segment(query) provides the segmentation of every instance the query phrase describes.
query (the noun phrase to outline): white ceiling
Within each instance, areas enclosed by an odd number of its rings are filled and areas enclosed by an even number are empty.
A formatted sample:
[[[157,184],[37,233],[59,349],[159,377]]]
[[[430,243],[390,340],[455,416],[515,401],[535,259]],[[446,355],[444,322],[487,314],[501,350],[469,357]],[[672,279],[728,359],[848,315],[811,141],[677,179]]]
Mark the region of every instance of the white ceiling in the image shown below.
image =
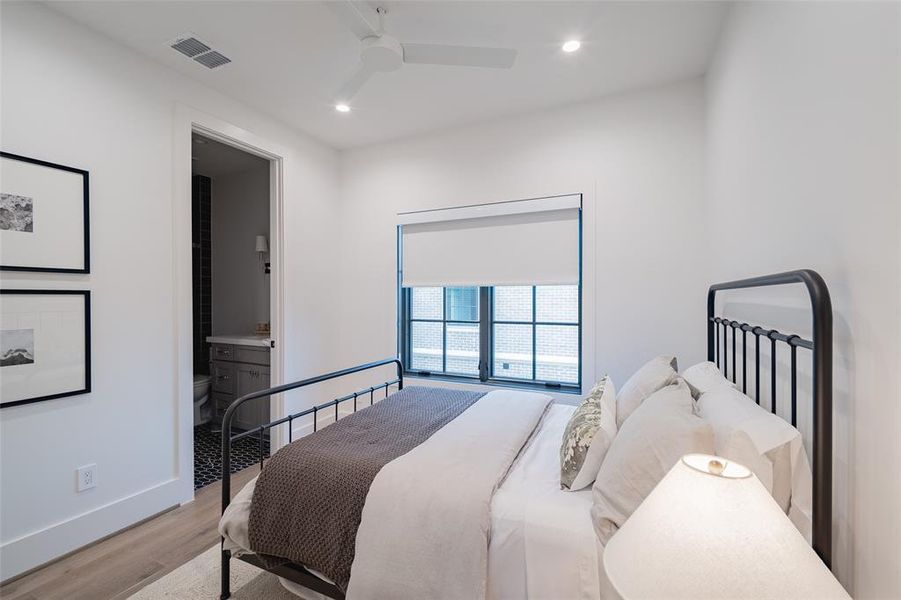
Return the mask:
[[[405,42],[511,47],[520,51],[515,66],[510,70],[408,65],[393,73],[376,74],[353,101],[353,112],[341,115],[333,109],[335,94],[359,63],[359,41],[323,3],[304,1],[121,1],[77,1],[49,2],[53,8],[170,67],[339,148],[359,146],[443,128],[580,101],[607,94],[699,76],[707,70],[728,3],[673,0],[661,2],[469,1],[369,2],[389,8],[385,30]],[[232,59],[232,63],[211,71],[169,48],[167,43],[184,32],[191,32]],[[582,49],[571,55],[560,51],[562,41],[572,38],[582,39]]]
[[[213,177],[247,171],[251,169],[262,168],[268,169],[269,165],[267,160],[195,133],[192,138],[192,173]]]

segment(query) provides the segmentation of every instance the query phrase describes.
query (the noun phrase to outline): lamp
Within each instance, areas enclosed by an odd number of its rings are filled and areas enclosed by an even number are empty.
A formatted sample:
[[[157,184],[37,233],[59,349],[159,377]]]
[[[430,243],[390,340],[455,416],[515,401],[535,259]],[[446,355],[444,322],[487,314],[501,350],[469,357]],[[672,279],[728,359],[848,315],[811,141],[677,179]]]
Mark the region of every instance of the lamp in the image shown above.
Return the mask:
[[[646,598],[731,598],[850,598],[761,483],[747,468],[719,457],[695,454],[682,457],[606,545],[603,557],[606,574],[613,588],[623,599]]]
[[[264,262],[264,256],[269,250],[267,239],[265,235],[257,235],[255,239],[255,251],[258,253],[260,262],[264,269],[264,273],[268,274],[270,271],[270,265],[268,262]]]

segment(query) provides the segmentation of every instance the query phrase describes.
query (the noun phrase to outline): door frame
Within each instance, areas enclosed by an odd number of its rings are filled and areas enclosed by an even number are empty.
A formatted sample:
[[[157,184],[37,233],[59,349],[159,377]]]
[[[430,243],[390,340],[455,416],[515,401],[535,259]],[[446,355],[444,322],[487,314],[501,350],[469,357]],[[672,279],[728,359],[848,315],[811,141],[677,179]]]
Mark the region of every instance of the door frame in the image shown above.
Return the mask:
[[[193,362],[192,217],[191,192],[192,160],[192,135],[197,133],[267,160],[270,165],[270,216],[269,237],[271,337],[276,343],[270,351],[270,374],[272,386],[282,384],[284,375],[284,358],[282,350],[284,337],[284,162],[287,152],[278,144],[231,123],[177,102],[175,108],[173,166],[173,246],[175,349],[174,397],[176,401],[177,435],[177,452],[176,477],[179,481],[180,502],[190,502],[194,499],[193,388]],[[273,421],[284,413],[284,400],[280,394],[270,397],[270,416]],[[273,450],[284,444],[282,428],[273,428],[270,433],[270,443]]]

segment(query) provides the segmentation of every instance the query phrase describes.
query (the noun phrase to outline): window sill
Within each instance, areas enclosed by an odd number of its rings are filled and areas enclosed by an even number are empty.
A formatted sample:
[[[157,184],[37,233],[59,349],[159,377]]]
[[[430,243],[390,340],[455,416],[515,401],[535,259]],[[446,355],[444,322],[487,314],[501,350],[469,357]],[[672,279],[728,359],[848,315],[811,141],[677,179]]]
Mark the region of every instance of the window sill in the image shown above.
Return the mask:
[[[543,383],[522,382],[516,381],[493,379],[482,381],[476,377],[459,376],[444,374],[426,374],[416,371],[405,371],[403,377],[425,382],[430,380],[473,385],[483,387],[517,389],[538,392],[581,395],[581,387],[576,385],[568,385],[550,386]]]

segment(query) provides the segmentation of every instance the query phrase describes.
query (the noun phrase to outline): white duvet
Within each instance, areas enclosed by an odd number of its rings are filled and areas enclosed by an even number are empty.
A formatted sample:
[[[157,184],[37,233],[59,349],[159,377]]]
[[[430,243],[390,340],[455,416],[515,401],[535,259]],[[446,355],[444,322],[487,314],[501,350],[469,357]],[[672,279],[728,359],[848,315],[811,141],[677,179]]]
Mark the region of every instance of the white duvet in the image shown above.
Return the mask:
[[[597,599],[603,596],[601,581],[605,580],[600,570],[601,547],[594,532],[590,516],[592,498],[591,487],[575,492],[560,489],[560,471],[559,450],[564,430],[575,407],[555,405],[550,408],[538,430],[493,498],[491,506],[491,532],[489,550],[488,596],[490,600],[524,599]]]
[[[490,503],[490,520],[487,559],[486,595],[490,600],[540,598],[560,600],[608,597],[607,585],[600,569],[601,548],[597,541],[590,519],[591,488],[575,492],[561,490],[559,483],[559,449],[564,429],[575,407],[553,404],[512,466],[506,478],[495,493]],[[254,479],[237,495],[220,523],[220,531],[226,539],[226,547],[238,551],[249,546],[246,531]],[[285,581],[287,589],[305,598],[322,597]],[[396,574],[407,570],[392,565],[391,570]],[[355,586],[356,571],[352,570],[351,589]]]
[[[547,395],[496,389],[490,392],[411,451],[391,461],[379,471],[369,488],[356,537],[355,553],[347,594],[348,600],[421,600],[425,598],[441,598],[449,600],[480,600],[486,597],[488,565],[488,543],[491,527],[491,501],[496,490],[539,425],[551,401]]]

